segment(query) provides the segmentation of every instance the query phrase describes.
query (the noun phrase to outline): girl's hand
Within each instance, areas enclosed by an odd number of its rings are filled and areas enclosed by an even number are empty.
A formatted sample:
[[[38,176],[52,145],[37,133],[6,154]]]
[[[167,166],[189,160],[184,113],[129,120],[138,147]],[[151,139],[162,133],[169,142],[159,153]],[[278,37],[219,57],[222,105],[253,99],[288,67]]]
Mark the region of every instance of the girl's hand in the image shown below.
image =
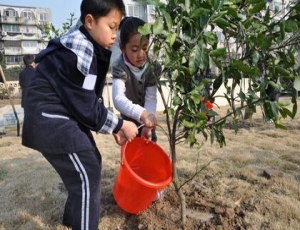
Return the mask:
[[[142,128],[141,137],[145,137],[145,138],[149,140],[147,141],[151,141],[152,139],[152,128],[146,127],[144,127]]]
[[[152,128],[156,126],[157,122],[155,115],[153,114],[148,113],[146,110],[144,110],[141,116],[141,121],[146,127],[150,127]]]

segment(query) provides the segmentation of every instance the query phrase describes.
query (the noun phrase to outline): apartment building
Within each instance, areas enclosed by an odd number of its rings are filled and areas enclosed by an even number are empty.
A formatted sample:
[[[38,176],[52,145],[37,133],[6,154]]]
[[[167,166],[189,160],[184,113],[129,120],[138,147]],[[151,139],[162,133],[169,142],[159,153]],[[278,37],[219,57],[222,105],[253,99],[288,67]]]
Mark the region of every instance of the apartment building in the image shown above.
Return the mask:
[[[7,68],[23,65],[22,59],[24,54],[38,54],[41,50],[45,48],[48,42],[43,36],[40,28],[44,25],[50,24],[52,21],[51,9],[49,8],[30,7],[22,6],[0,5],[0,52],[5,57],[5,61]],[[136,16],[150,23],[154,21],[154,10],[153,6],[139,3],[137,0],[124,0],[127,16]],[[113,60],[119,52],[118,43],[113,48]]]
[[[48,25],[52,21],[51,14],[51,9],[47,8],[31,7],[22,6],[0,5],[0,53],[4,56],[7,69],[8,68],[22,65],[23,63],[22,59],[24,54],[33,54],[35,55],[45,48],[48,42],[42,35],[41,26]]]

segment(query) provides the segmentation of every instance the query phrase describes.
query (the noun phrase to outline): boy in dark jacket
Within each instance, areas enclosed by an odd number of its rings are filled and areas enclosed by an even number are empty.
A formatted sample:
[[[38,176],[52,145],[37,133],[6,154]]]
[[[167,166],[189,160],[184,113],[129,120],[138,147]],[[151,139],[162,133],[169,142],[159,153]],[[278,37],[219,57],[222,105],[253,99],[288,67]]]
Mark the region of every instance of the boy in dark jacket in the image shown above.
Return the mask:
[[[23,70],[19,73],[19,82],[22,92],[21,102],[21,106],[24,107],[23,105],[23,101],[25,96],[27,87],[29,83],[35,72],[35,66],[34,59],[34,55],[30,54],[26,54],[25,56],[24,54],[23,61],[25,66]]]
[[[98,229],[100,210],[100,187],[102,160],[90,130],[105,134],[113,134],[118,144],[125,140],[130,141],[137,135],[138,131],[135,124],[121,119],[105,108],[102,99],[102,93],[109,65],[111,52],[109,48],[113,45],[121,18],[125,15],[125,7],[122,0],[83,0],[81,4],[81,18],[82,26],[73,28],[61,37],[50,41],[47,48],[36,57],[37,66],[35,74],[28,87],[28,91],[24,101],[25,113],[23,129],[22,144],[26,146],[40,151],[60,175],[68,192],[68,196],[64,211],[63,224],[70,227],[74,230],[78,229],[93,230]]]

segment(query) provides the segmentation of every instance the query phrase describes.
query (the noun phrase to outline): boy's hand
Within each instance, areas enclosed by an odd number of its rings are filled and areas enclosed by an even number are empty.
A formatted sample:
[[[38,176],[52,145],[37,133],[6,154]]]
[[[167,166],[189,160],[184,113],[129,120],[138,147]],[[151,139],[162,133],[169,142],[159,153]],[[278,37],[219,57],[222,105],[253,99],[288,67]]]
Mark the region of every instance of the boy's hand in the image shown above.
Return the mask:
[[[123,132],[121,131],[117,132],[119,133],[113,134],[113,135],[117,144],[121,146],[125,143],[126,139]]]
[[[134,122],[123,120],[123,124],[120,130],[120,131],[124,133],[120,136],[124,135],[123,136],[126,140],[130,142],[130,141],[134,139],[138,133],[138,129],[136,125],[136,124],[132,123]]]
[[[117,144],[120,145],[124,144],[126,142],[124,141],[129,141],[129,142],[135,138],[138,133],[138,131],[137,127],[134,123],[129,121],[123,120],[123,124],[119,132],[113,135]]]

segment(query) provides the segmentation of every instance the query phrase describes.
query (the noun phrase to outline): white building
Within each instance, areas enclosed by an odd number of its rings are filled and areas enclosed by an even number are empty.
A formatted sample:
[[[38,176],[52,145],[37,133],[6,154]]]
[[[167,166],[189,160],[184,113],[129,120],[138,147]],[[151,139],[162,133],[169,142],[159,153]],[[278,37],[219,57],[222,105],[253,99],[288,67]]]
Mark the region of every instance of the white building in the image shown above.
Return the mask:
[[[24,54],[31,54],[35,55],[45,48],[47,44],[41,33],[40,26],[46,25],[51,23],[51,10],[47,8],[30,7],[22,6],[0,5],[0,50],[1,54],[5,57],[5,61],[7,68],[17,66],[23,65],[23,59]]]
[[[23,65],[22,59],[24,54],[38,54],[41,50],[45,48],[48,42],[42,35],[40,28],[41,26],[49,24],[52,22],[51,8],[28,7],[24,6],[0,5],[0,52],[4,55],[7,68]],[[154,22],[154,15],[153,6],[139,3],[137,0],[124,0],[127,16],[135,16],[140,18],[147,22]],[[119,48],[117,43],[113,48],[112,61],[119,53]]]

